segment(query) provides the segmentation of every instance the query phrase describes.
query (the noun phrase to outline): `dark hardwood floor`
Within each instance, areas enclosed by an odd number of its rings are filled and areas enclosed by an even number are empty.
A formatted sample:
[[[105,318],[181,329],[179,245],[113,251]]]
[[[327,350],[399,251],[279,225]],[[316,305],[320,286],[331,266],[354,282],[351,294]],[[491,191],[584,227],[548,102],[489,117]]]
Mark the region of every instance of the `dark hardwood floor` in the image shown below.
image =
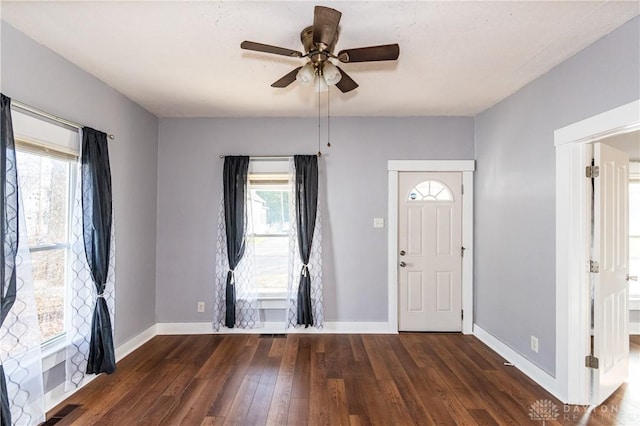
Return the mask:
[[[225,424],[246,425],[414,425],[524,425],[547,424],[640,425],[640,336],[632,336],[632,381],[624,385],[602,406],[588,412],[584,406],[565,406],[513,367],[504,366],[504,360],[474,337],[457,334],[341,335],[293,335],[286,337],[263,337],[256,335],[215,335],[157,336],[121,361],[116,373],[99,377],[50,412],[46,424],[67,425],[201,425]]]

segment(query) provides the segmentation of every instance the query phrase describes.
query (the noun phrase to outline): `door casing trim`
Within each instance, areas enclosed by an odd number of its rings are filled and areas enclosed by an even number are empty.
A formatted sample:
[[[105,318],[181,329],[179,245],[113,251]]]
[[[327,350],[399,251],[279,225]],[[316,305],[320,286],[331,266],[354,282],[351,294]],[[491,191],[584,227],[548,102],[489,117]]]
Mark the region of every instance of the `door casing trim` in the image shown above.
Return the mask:
[[[612,136],[640,129],[640,99],[559,129],[554,132],[554,142],[556,149],[556,366],[556,396],[565,403],[589,405],[589,371],[584,366],[584,357],[589,351],[590,321],[588,275],[585,264],[588,259],[589,233],[589,201],[588,180],[584,176],[584,167],[590,161],[588,144]]]
[[[388,176],[388,322],[390,331],[398,332],[398,271],[397,267],[398,239],[398,177],[400,172],[461,172],[464,190],[462,196],[462,245],[466,248],[462,262],[462,308],[464,312],[464,317],[462,323],[462,333],[467,334],[473,334],[473,259],[474,255],[473,244],[473,192],[475,160],[389,160],[387,164]]]

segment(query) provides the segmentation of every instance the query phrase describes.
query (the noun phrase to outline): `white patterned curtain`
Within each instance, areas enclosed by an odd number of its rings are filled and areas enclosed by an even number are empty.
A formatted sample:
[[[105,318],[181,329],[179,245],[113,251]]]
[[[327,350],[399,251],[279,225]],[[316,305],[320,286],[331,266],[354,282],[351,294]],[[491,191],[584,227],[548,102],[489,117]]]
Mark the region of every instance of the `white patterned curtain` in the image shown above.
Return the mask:
[[[1,197],[2,245],[1,249],[2,265],[2,276],[0,296],[0,381],[2,390],[0,412],[2,424],[25,425],[39,424],[45,420],[42,371],[41,338],[32,278],[31,264],[25,220],[19,188],[11,109],[11,99],[0,93],[1,112],[0,125],[1,140],[0,153],[0,167],[2,171]]]
[[[19,220],[19,233],[20,237],[16,259],[17,285],[16,299],[12,308],[9,312],[0,331],[0,340],[2,348],[2,362],[5,371],[13,425],[27,425],[38,424],[45,421],[45,412],[42,370],[41,338],[32,277],[32,268],[23,209],[20,209]]]
[[[85,378],[90,344],[93,313],[97,296],[95,286],[92,279],[86,256],[84,242],[83,217],[81,193],[81,179],[78,177],[74,194],[72,232],[72,250],[71,269],[72,273],[71,298],[69,312],[65,312],[66,323],[66,375],[65,390],[68,391],[79,387]],[[109,310],[111,323],[115,329],[115,221],[112,225],[108,275],[104,296]],[[78,164],[77,177],[81,176],[80,164]]]
[[[298,326],[298,289],[300,278],[300,272],[303,266],[300,254],[297,226],[295,200],[295,165],[292,159],[290,165],[291,186],[290,191],[292,195],[289,199],[290,218],[289,245],[289,272],[287,292],[287,309],[286,328]],[[311,279],[311,303],[314,325],[318,329],[323,329],[323,297],[322,274],[322,236],[320,200],[318,195],[318,207],[308,268]]]
[[[235,327],[245,329],[255,328],[259,323],[259,314],[257,306],[257,292],[255,287],[254,270],[254,249],[253,238],[247,237],[244,255],[236,267],[234,272],[236,291],[236,318]],[[221,187],[221,193],[218,212],[218,233],[216,248],[216,266],[213,308],[213,329],[218,332],[225,323],[225,292],[227,273],[229,269],[224,208],[224,195]],[[247,199],[244,203],[247,207],[247,235],[251,235],[250,205],[249,195],[247,190]]]

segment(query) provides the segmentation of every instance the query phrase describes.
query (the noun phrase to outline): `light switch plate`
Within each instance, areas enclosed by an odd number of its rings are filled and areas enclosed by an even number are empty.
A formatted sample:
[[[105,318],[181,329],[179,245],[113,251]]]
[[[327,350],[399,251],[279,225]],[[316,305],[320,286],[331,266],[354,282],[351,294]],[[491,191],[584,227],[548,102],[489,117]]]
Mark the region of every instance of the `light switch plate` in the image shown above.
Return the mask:
[[[384,218],[374,218],[373,223],[373,227],[376,228],[384,228]]]

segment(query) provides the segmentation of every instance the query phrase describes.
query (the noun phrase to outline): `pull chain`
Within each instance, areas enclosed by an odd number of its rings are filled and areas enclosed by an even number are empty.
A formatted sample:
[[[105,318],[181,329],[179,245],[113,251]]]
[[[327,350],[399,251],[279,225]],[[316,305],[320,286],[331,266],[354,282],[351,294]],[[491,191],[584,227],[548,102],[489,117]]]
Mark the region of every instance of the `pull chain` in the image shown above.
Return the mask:
[[[320,145],[321,147],[321,98],[320,85],[318,81],[317,82],[317,87],[318,109],[318,151],[317,156],[320,157],[322,156],[321,150]],[[317,76],[316,74],[316,79],[322,78],[322,75],[318,74]]]
[[[328,88],[327,93],[327,147],[331,147],[330,136],[330,88]]]

